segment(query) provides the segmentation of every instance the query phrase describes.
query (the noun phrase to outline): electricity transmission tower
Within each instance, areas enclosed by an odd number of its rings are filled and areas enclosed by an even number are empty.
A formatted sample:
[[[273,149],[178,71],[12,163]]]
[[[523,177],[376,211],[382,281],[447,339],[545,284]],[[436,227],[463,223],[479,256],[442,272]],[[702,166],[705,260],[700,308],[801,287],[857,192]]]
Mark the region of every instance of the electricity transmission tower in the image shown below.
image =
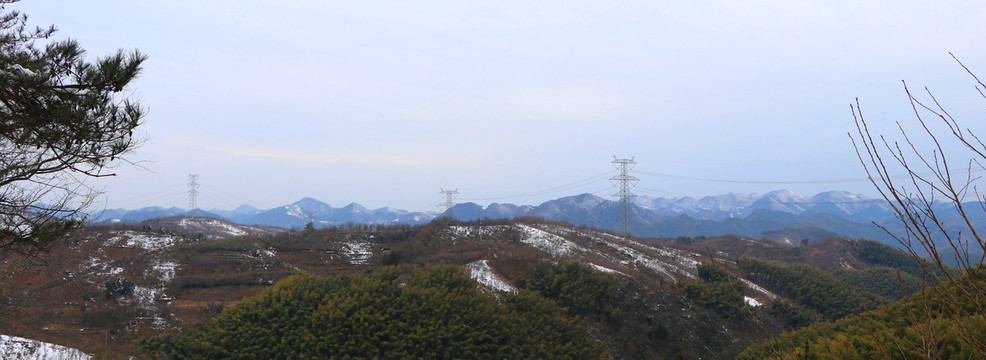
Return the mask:
[[[630,191],[639,179],[629,174],[635,164],[634,158],[626,159],[622,159],[614,157],[614,161],[612,162],[619,172],[619,175],[609,178],[619,187],[619,191],[612,196],[619,198],[620,212],[620,223],[623,233],[626,237],[630,237],[630,224],[632,217],[631,198],[635,195]]]
[[[198,189],[199,183],[197,182],[198,178],[198,174],[189,174],[188,176],[189,180],[188,184],[188,191],[187,191],[189,198],[189,211],[193,210],[197,208],[197,201]]]
[[[443,213],[447,211],[456,205],[455,201],[455,197],[459,194],[457,189],[453,190],[449,190],[441,189],[440,193],[445,197],[445,201],[438,206],[443,208]]]

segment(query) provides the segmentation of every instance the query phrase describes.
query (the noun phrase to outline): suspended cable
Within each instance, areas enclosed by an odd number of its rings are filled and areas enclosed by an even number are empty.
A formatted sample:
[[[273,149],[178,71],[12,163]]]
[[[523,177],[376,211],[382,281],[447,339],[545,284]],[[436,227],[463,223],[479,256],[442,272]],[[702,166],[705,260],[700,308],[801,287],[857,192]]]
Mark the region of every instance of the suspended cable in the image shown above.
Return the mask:
[[[604,173],[588,178],[571,183],[537,191],[520,194],[485,198],[463,198],[464,201],[479,201],[502,200],[530,197],[563,191],[601,181],[607,180],[608,178],[615,171],[611,170]]]
[[[613,196],[613,194],[605,192],[610,191],[612,190],[612,186],[609,187],[603,188],[598,190],[587,192],[591,194],[604,198],[608,196]]]
[[[671,192],[661,190],[653,189],[637,186],[634,189],[635,191],[649,193],[664,196],[670,196],[685,197],[688,195],[684,194]]]
[[[173,195],[179,193],[184,194],[184,191],[178,190],[176,189],[181,186],[185,184],[173,184],[151,190],[146,190],[142,193],[135,196],[123,197],[124,198],[116,197],[113,203],[131,203],[139,201],[144,202],[148,199],[157,199],[163,196]],[[110,198],[110,194],[106,194],[106,198]]]
[[[246,204],[252,206],[249,199],[239,196],[229,194],[222,191],[218,188],[214,186],[207,184],[199,184],[203,189],[203,195],[211,196],[211,198],[216,199],[223,203],[233,206],[238,206]]]
[[[161,204],[167,201],[168,202],[172,203],[177,200],[185,201],[185,196],[184,192],[174,191],[167,192],[148,193],[137,196],[125,198],[121,200],[116,198],[112,201],[117,207],[126,206],[123,204],[137,204],[138,206],[141,204]],[[109,202],[109,195],[107,195],[107,199]]]
[[[718,179],[695,177],[658,173],[640,170],[634,170],[635,173],[657,177],[686,180],[722,183],[762,184],[772,184],[776,185],[793,184],[816,184],[839,183],[868,182],[872,181],[869,177],[838,179],[808,180],[746,180],[724,179]],[[911,173],[889,177],[892,179],[903,179],[911,177]],[[932,176],[936,174],[932,172],[913,175],[919,176]],[[984,172],[984,169],[973,169],[972,173]],[[969,170],[963,170],[962,173],[969,173]]]
[[[716,179],[695,177],[674,175],[637,170],[636,173],[657,177],[687,180],[723,183],[763,184],[813,184],[836,183],[865,182],[870,182],[869,178],[832,179],[828,180],[742,180]]]

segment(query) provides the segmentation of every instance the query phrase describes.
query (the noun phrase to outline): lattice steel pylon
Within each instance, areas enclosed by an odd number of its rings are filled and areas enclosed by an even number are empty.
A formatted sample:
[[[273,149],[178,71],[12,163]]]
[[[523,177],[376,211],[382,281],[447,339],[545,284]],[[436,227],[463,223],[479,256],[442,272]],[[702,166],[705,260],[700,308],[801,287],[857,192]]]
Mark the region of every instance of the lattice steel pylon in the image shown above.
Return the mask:
[[[632,220],[632,208],[631,199],[634,195],[631,189],[639,179],[629,174],[635,164],[634,158],[626,159],[621,159],[614,156],[614,161],[612,162],[619,172],[619,175],[609,178],[620,190],[612,196],[619,198],[620,214],[620,224],[624,234],[628,239],[630,235],[630,224]]]
[[[445,201],[438,206],[443,209],[443,213],[447,212],[450,209],[456,205],[455,198],[459,193],[457,189],[453,190],[449,190],[441,189],[440,193],[445,197]]]
[[[189,180],[188,184],[188,191],[187,191],[189,198],[189,211],[197,209],[197,201],[198,189],[199,183],[197,182],[198,178],[198,174],[189,174],[188,176]]]

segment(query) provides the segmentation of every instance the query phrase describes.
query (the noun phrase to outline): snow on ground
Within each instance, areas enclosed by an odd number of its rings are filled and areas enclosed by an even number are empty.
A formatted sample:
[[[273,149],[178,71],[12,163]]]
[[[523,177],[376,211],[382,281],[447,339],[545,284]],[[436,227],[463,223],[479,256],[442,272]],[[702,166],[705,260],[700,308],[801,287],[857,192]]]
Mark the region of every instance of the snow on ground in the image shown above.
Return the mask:
[[[123,273],[124,269],[120,267],[114,267],[102,275],[114,276],[119,275]]]
[[[744,301],[750,306],[754,307],[763,306],[763,304],[757,300],[753,298],[746,296],[744,296]]]
[[[678,263],[691,269],[697,269],[697,265],[701,263],[693,258],[700,258],[701,255],[694,253],[671,248],[657,248],[642,244],[636,244],[639,246],[657,253],[661,256],[673,259]]]
[[[349,259],[350,264],[357,265],[368,265],[368,261],[372,254],[372,246],[370,243],[363,241],[352,241],[343,244],[344,248],[344,253]]]
[[[287,205],[283,207],[288,211],[285,212],[289,215],[301,218],[305,217],[301,208],[299,205]]]
[[[134,291],[134,300],[145,310],[149,313],[152,321],[152,328],[162,330],[167,327],[167,321],[160,316],[159,301],[166,295],[165,287],[170,281],[174,279],[179,264],[173,262],[160,260],[151,266],[148,272],[150,272],[159,279],[159,286],[155,288],[137,286]]]
[[[610,247],[626,257],[630,257],[633,261],[620,260],[608,256],[604,256],[625,265],[632,263],[639,263],[657,272],[670,277],[672,272],[694,279],[692,272],[682,269],[682,267],[693,270],[697,268],[699,262],[693,259],[701,256],[691,252],[670,248],[658,248],[639,243],[633,242],[633,246],[647,250],[680,265],[680,267],[662,260],[654,258],[632,247],[624,245],[627,239],[612,234],[560,226],[546,226],[553,232],[567,235],[572,234],[586,237]]]
[[[104,260],[105,254],[104,250],[100,248],[90,254],[90,257],[79,263],[76,273],[84,276],[93,275],[105,277],[112,276],[117,276],[123,273],[124,268],[115,266]]]
[[[770,299],[772,300],[777,298],[778,296],[750,281],[746,279],[740,279],[750,288],[765,295]]]
[[[147,316],[141,317],[141,319],[150,320],[153,328],[161,331],[167,327],[167,321],[161,317],[158,302],[162,295],[164,295],[164,290],[140,286],[136,286],[133,295],[128,298],[120,298],[121,303],[136,304],[147,313]]]
[[[844,258],[840,258],[840,266],[841,268],[847,270],[851,270],[855,268]]]
[[[88,360],[94,357],[79,350],[58,345],[24,338],[4,335],[0,335],[0,358],[5,359],[32,360]]]
[[[249,233],[241,228],[219,220],[215,219],[184,218],[179,221],[178,225],[184,229],[195,229],[206,228],[211,230],[223,232],[228,236],[239,236],[248,235]]]
[[[540,224],[539,227],[544,230],[563,236],[566,236],[574,233],[577,234],[583,234],[576,229],[567,226],[563,226],[547,224]]]
[[[166,284],[170,282],[175,277],[176,271],[178,264],[174,262],[161,261],[154,264],[150,269],[156,274],[157,274],[161,284]]]
[[[496,274],[489,265],[487,260],[484,259],[470,263],[465,266],[471,273],[471,277],[481,284],[493,290],[504,292],[513,292],[517,289]]]
[[[121,297],[119,301],[127,303],[135,303],[145,310],[156,311],[156,302],[158,294],[163,290],[140,286],[135,286],[132,296],[128,297]]]
[[[573,229],[569,228],[569,232],[574,232],[580,235],[586,236],[591,238],[596,241],[613,242],[624,242],[627,240],[625,238],[620,236],[609,233],[602,232],[590,230],[577,229]]]
[[[84,262],[80,264],[77,272],[81,274],[92,274],[104,276],[115,276],[121,274],[124,270],[123,268],[111,266],[111,264],[104,262],[99,258],[94,256],[89,258]]]
[[[575,229],[570,227],[553,225],[537,225],[517,224],[509,227],[520,233],[520,241],[557,257],[561,257],[578,253],[585,254],[591,252],[585,248],[567,239],[562,236],[578,236],[587,237],[615,251],[615,256],[605,253],[595,253],[623,265],[630,266],[638,264],[674,280],[676,275],[691,278],[696,278],[689,269],[694,270],[699,262],[693,259],[700,256],[683,250],[657,248],[636,243],[632,247],[621,244],[627,240],[614,235]],[[479,227],[473,226],[456,226],[450,227],[451,234],[456,237],[462,237],[492,234],[505,230],[507,226],[492,225]],[[596,264],[590,264],[599,271],[610,273],[622,273]],[[642,248],[649,253],[646,253],[634,247]]]
[[[117,245],[125,247],[140,248],[153,251],[168,248],[181,240],[177,237],[166,235],[141,233],[134,231],[120,231],[112,238],[105,242],[110,245]]]
[[[619,271],[607,268],[593,263],[589,263],[591,266],[599,271],[606,273],[617,274],[625,275],[625,274]]]
[[[630,247],[610,242],[603,242],[609,247],[615,250],[624,256],[629,258],[629,260],[621,260],[620,263],[624,265],[637,264],[641,264],[646,267],[671,279],[675,279],[672,273],[677,273],[694,280],[695,276],[690,272],[659,260],[650,257],[638,250]]]
[[[453,236],[458,237],[462,237],[477,236],[481,237],[485,236],[489,237],[499,232],[501,232],[507,228],[507,226],[501,225],[485,225],[483,226],[450,226],[449,229]]]
[[[269,234],[279,232],[279,230],[267,227],[246,225],[231,223],[219,219],[202,217],[194,217],[190,218],[181,218],[175,224],[186,232],[191,233],[197,232],[204,235],[209,239],[242,236],[253,234]]]
[[[102,249],[98,249],[95,254],[90,254],[86,261],[80,264],[78,271],[85,271],[98,266],[103,266],[103,267],[107,266],[103,264],[100,255],[104,255]]]
[[[566,239],[552,233],[523,224],[518,224],[516,227],[522,235],[521,242],[542,250],[549,253],[553,256],[561,256],[566,255],[571,252],[575,252],[586,253],[586,249]]]
[[[248,235],[248,232],[240,228],[233,226],[230,224],[216,220],[209,220],[206,224],[214,227],[223,229],[225,232],[231,236],[241,236]]]

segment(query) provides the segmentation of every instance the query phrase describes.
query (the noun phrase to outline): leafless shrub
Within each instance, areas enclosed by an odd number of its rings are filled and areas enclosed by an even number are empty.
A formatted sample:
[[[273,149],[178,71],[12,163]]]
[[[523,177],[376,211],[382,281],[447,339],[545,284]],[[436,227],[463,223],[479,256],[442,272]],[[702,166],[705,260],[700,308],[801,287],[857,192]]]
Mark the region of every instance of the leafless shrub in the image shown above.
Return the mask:
[[[906,126],[897,121],[898,139],[872,133],[862,113],[858,99],[851,107],[857,130],[849,134],[859,159],[871,181],[895,214],[900,228],[882,228],[924,266],[926,291],[917,293],[918,300],[924,307],[923,319],[913,319],[925,323],[924,344],[914,344],[917,350],[930,357],[935,357],[932,350],[942,337],[939,318],[943,316],[960,322],[983,316],[986,302],[986,289],[983,285],[982,270],[986,247],[983,236],[984,229],[977,228],[977,220],[986,215],[986,199],[977,186],[982,178],[976,174],[986,171],[986,145],[970,128],[962,126],[927,87],[919,98],[904,82],[904,88],[920,130],[908,131]],[[982,330],[961,324],[951,327],[981,357],[986,357],[986,345]],[[952,54],[953,59],[971,76],[980,97],[986,102],[985,84],[967,67]],[[953,259],[959,268],[947,265]]]

